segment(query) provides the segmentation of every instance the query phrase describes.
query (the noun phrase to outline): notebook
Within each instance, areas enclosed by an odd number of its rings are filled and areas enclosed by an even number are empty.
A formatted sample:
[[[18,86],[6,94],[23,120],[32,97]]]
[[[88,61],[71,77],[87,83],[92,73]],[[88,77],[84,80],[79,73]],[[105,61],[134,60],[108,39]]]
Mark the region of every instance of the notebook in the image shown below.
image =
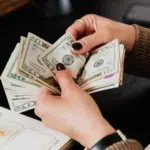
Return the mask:
[[[73,142],[69,137],[61,133],[46,127],[39,121],[28,117],[21,114],[14,113],[9,110],[2,107],[0,107],[0,150],[66,150],[70,148],[72,146]]]

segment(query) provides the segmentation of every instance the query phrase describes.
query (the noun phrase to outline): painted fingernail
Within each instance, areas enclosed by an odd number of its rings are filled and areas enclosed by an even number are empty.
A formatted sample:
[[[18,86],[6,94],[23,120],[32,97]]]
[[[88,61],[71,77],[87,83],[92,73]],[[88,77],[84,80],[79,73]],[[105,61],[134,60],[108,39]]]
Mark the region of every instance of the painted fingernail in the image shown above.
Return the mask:
[[[82,44],[78,42],[76,42],[72,44],[72,48],[77,51],[81,49],[82,49]]]
[[[62,63],[58,63],[56,66],[57,71],[67,70],[66,69],[66,68]]]

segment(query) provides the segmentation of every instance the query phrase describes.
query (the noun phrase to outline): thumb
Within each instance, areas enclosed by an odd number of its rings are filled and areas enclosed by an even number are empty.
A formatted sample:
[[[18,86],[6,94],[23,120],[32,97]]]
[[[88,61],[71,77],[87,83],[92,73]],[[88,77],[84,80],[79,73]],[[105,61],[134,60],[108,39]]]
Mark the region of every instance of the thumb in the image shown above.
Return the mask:
[[[67,70],[66,71],[66,67],[61,63],[59,63],[56,65],[56,69],[57,71],[55,73],[57,82],[58,82],[61,88],[62,92],[70,91],[71,90],[77,86],[74,81],[72,77],[71,76],[70,72]]]
[[[78,54],[82,54],[86,53],[92,49],[92,48],[96,47],[96,46],[104,43],[103,38],[104,37],[101,37],[98,33],[94,33],[92,34],[84,37],[72,44],[72,49],[74,53]]]

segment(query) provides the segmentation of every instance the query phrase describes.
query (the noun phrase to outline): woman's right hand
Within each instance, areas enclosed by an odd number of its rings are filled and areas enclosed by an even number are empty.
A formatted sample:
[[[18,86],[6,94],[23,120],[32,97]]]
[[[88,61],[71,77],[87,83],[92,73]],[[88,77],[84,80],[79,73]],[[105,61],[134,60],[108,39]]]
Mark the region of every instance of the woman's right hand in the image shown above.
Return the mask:
[[[114,39],[119,39],[120,43],[124,44],[127,52],[129,52],[132,50],[134,43],[136,34],[134,26],[121,23],[96,15],[92,14],[91,14],[83,16],[81,19],[75,21],[66,31],[67,32],[71,32],[76,39],[77,41],[72,45],[73,49],[73,52],[77,54],[81,54],[86,53],[96,46],[102,44],[107,43],[113,40]]]
[[[40,89],[39,93],[38,94],[36,103],[35,112],[42,120],[43,123],[48,127],[54,129],[63,133],[69,136],[73,139],[79,142],[84,146],[90,148],[98,141],[106,136],[115,132],[117,131],[105,120],[105,119],[102,115],[97,105],[91,96],[79,87],[74,81],[71,76],[69,71],[67,70],[66,69],[64,65],[59,63],[56,67],[58,71],[55,71],[55,76],[60,86],[62,91],[61,96],[55,96],[48,90],[50,89],[44,88]]]

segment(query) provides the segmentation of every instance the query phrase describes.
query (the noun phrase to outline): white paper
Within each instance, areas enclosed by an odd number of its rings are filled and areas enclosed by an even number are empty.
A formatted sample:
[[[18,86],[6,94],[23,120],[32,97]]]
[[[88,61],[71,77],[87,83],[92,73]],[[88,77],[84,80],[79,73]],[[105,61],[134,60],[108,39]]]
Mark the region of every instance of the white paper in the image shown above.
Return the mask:
[[[67,143],[70,139],[70,138],[61,133],[45,127],[41,122],[31,118],[24,116],[23,115],[14,113],[9,110],[0,107],[0,131],[2,131],[4,132],[4,136],[1,136],[0,139],[0,150],[58,150]]]

